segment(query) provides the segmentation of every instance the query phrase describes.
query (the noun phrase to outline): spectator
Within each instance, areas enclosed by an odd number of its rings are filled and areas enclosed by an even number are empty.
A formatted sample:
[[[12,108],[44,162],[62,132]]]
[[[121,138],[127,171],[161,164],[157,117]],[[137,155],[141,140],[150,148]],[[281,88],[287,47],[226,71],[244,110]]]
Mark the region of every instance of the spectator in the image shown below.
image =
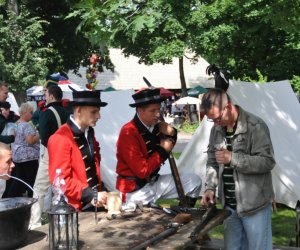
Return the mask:
[[[14,163],[15,163],[14,176],[24,181],[32,187],[34,184],[38,168],[39,150],[39,134],[29,122],[31,120],[33,112],[33,106],[28,103],[22,103],[19,109],[20,118],[17,123],[17,127],[15,141],[12,147],[12,155]],[[27,190],[27,196],[32,198],[33,194],[32,190],[17,180],[13,180],[9,188],[8,193],[8,197],[19,197],[24,196],[24,194]]]
[[[37,102],[37,109],[34,111],[31,121],[34,127],[35,126],[38,130],[39,126],[39,116],[42,111],[46,108],[46,102],[45,100],[41,100]]]
[[[4,102],[0,102],[0,142],[2,142],[8,144],[13,143],[15,138],[15,128],[14,123],[9,123],[8,121],[10,113],[10,103],[9,103],[5,101]]]
[[[166,101],[167,110],[169,117],[172,113],[172,99],[170,96]]]
[[[10,177],[13,167],[14,169],[14,164],[12,160],[12,154],[10,148],[7,144],[3,143],[0,142],[0,198],[1,198],[4,191],[5,190],[6,182]]]
[[[0,102],[0,131],[2,126],[2,128],[3,128],[0,135],[0,141],[9,145],[14,142],[16,130],[16,125],[15,121],[17,121],[19,117],[20,116],[15,115],[14,112],[10,111],[10,107],[11,107],[10,103],[6,101],[2,102]],[[6,189],[2,196],[4,198],[8,197],[8,190],[11,184],[12,180],[11,178],[10,180],[6,181]]]
[[[49,80],[44,90],[46,103],[46,108],[40,113],[39,118],[39,130],[41,143],[40,146],[40,156],[38,172],[36,178],[33,189],[38,196],[38,203],[35,203],[32,207],[31,229],[37,227],[41,225],[41,216],[44,209],[44,201],[46,201],[46,205],[49,206],[51,202],[51,196],[47,196],[45,200],[46,193],[50,194],[50,191],[48,192],[50,185],[48,171],[48,166],[49,162],[47,145],[49,137],[63,124],[67,121],[69,114],[63,106],[61,102],[63,94],[61,88],[56,84]]]
[[[223,89],[211,89],[202,97],[201,109],[208,119],[214,123],[209,140],[205,190],[202,199],[202,204],[207,205],[215,202],[216,192],[218,186],[219,196],[224,207],[232,213],[224,222],[224,233],[225,249],[272,250],[272,244],[271,217],[272,211],[271,203],[274,198],[271,171],[275,165],[274,153],[269,131],[268,127],[263,120],[244,110],[239,106],[232,103],[229,97]]]

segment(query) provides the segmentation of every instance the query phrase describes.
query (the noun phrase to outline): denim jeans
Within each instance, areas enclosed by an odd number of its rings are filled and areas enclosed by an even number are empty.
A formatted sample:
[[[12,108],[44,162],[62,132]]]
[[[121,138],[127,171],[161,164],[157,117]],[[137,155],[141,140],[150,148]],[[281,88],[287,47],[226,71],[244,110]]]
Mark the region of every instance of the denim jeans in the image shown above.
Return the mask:
[[[230,210],[232,214],[224,221],[224,242],[226,250],[272,250],[272,234],[271,221],[272,209],[271,202],[268,206],[251,215],[239,217],[236,211],[228,207],[226,209]]]

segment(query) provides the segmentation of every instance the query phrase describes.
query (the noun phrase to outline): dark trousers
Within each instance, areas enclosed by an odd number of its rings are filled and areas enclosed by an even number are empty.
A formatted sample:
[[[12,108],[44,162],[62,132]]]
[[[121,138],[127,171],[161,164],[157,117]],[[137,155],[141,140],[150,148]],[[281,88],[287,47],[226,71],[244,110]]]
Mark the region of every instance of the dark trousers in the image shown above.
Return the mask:
[[[29,161],[20,163],[15,163],[14,174],[12,175],[22,180],[28,184],[29,186],[33,187],[37,173],[38,167],[39,165],[38,160],[31,160],[33,161]],[[33,191],[28,187],[24,184],[18,180],[12,179],[11,185],[10,185],[7,193],[7,197],[22,197],[25,192],[27,191],[28,193],[28,197],[32,197],[33,195]]]

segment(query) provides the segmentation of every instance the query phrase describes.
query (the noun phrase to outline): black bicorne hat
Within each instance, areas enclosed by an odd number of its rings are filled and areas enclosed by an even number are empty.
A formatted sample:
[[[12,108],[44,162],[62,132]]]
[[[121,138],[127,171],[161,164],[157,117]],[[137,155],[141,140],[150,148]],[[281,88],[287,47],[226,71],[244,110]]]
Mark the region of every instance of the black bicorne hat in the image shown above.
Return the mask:
[[[137,107],[142,106],[148,104],[156,103],[160,103],[165,100],[166,100],[166,97],[161,96],[160,93],[160,89],[152,88],[144,88],[138,91],[134,94],[132,96],[135,102],[136,103],[130,104],[128,105],[132,107]]]
[[[100,91],[88,91],[86,90],[82,91],[78,91],[73,88],[69,86],[70,89],[72,90],[73,100],[69,102],[69,105],[74,106],[90,106],[103,107],[107,105],[107,103],[106,102],[102,102],[100,98]]]

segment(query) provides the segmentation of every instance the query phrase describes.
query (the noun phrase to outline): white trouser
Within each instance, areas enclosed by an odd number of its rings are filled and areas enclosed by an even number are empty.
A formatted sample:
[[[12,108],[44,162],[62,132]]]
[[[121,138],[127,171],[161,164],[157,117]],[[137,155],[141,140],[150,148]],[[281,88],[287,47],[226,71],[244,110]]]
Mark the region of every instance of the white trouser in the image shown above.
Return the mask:
[[[122,206],[122,210],[126,211],[130,211],[135,210],[137,204],[147,205],[150,202],[154,202],[161,198],[178,198],[178,194],[173,177],[170,173],[165,175],[160,175],[157,181],[152,184],[147,184],[142,188],[134,192],[126,194],[126,202]],[[202,182],[200,177],[194,174],[181,174],[180,177],[184,191],[186,196],[193,198],[199,198]]]
[[[43,211],[44,205],[44,199],[50,185],[48,170],[49,159],[48,155],[48,151],[46,147],[44,147],[41,143],[40,148],[40,157],[39,166],[35,182],[33,189],[34,189],[34,194],[38,196],[38,202],[34,203],[34,204],[31,209],[31,219],[30,224],[34,227],[40,226],[41,224],[41,216]]]

